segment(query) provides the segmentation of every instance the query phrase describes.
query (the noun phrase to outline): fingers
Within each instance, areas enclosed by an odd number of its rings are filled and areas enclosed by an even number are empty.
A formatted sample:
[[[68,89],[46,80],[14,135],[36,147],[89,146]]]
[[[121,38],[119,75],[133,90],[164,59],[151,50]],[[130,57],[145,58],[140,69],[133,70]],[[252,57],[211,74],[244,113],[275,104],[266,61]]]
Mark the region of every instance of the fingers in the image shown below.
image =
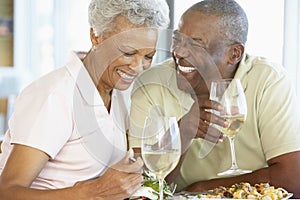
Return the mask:
[[[123,158],[121,162],[128,163],[131,161],[135,161],[134,156],[134,152],[132,148],[130,148],[127,152],[124,158]]]
[[[144,164],[142,159],[139,156],[136,160],[134,157],[134,153],[133,149],[129,149],[126,154],[124,158],[112,167],[113,168],[119,171],[126,173],[137,173],[141,174],[142,172],[142,168]]]
[[[208,124],[212,123],[222,127],[228,127],[229,124],[228,123],[224,118],[220,117],[220,111],[224,110],[223,109],[222,105],[219,103],[214,101],[208,100],[206,101],[205,101],[203,105],[200,109],[200,117],[204,122],[208,122]]]
[[[101,196],[105,198],[103,199],[109,199],[111,200],[116,199],[116,200],[129,198],[132,194],[140,188],[142,183],[143,179],[142,175],[136,174],[128,174],[128,175],[122,178],[118,178],[118,179],[114,181],[115,183],[109,186],[111,186],[108,191],[107,189],[105,192],[102,192]]]
[[[228,122],[223,118],[209,111],[203,110],[201,110],[200,113],[200,119],[201,119],[199,123],[202,123],[199,125],[205,126],[205,124],[209,125],[211,124],[215,124],[221,127],[226,127],[228,126]]]
[[[218,102],[210,100],[206,100],[202,103],[204,104],[201,106],[203,109],[215,110],[218,111],[222,111],[223,109],[222,103],[221,105],[219,102]]]
[[[127,176],[122,180],[119,180],[122,182],[121,187],[119,190],[121,192],[127,197],[130,197],[134,192],[140,188],[143,181],[144,180],[142,175],[140,174],[130,174]]]
[[[128,191],[130,195],[130,196],[141,187],[142,183],[144,180],[143,176],[141,175],[140,175],[133,180],[133,184],[128,190]]]
[[[209,100],[205,100],[199,110],[200,114],[200,118],[198,126],[198,129],[196,137],[201,138],[214,143],[218,143],[223,141],[223,136],[222,132],[217,128],[219,127],[226,127],[228,126],[228,122],[224,119],[218,115],[216,113],[221,110],[222,110],[222,105],[217,102]]]
[[[204,139],[211,142],[216,143],[222,142],[223,138],[223,136],[222,132],[221,132],[215,128],[211,127],[208,123],[202,120],[200,120],[198,128],[198,131],[196,137]]]
[[[144,163],[141,157],[140,156],[136,158],[134,158],[134,152],[132,148],[130,148],[129,151],[129,156],[130,154],[129,160],[131,164],[130,167],[131,165],[132,172],[130,173],[140,173],[140,175],[143,171],[142,169],[144,164]]]
[[[199,122],[199,126],[198,128],[204,133],[206,134],[204,135],[209,135],[211,137],[215,138],[219,138],[221,134],[221,132],[215,128],[211,127],[210,124],[211,126],[210,122],[208,122],[205,120],[200,120]]]
[[[130,157],[128,158],[133,158],[134,156],[134,152],[132,148],[130,148],[127,153],[127,155]]]
[[[126,153],[126,154],[122,160],[120,161],[119,162],[117,165],[124,165],[136,162],[136,159],[134,157],[134,152],[132,148],[130,148]]]
[[[130,164],[130,173],[137,173],[141,174],[142,172],[143,167],[144,163],[141,157],[138,157],[135,162]]]

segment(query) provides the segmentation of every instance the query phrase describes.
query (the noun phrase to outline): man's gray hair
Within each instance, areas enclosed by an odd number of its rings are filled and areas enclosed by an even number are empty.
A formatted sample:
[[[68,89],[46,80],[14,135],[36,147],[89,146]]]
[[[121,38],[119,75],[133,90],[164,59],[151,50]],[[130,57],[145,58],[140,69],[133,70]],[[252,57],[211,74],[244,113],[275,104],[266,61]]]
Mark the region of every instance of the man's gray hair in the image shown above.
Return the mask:
[[[221,30],[222,34],[224,34],[224,39],[233,42],[237,42],[245,45],[247,40],[248,30],[248,20],[246,14],[243,9],[236,1],[232,0],[204,0],[197,3],[192,6],[189,10],[194,10],[206,14],[220,17],[219,25]]]
[[[106,31],[112,28],[110,23],[114,20],[117,16],[122,15],[128,19],[133,25],[145,25],[149,27],[158,28],[167,28],[169,24],[169,9],[168,5],[165,0],[91,0],[89,7],[89,25],[93,28],[96,35],[99,35]]]

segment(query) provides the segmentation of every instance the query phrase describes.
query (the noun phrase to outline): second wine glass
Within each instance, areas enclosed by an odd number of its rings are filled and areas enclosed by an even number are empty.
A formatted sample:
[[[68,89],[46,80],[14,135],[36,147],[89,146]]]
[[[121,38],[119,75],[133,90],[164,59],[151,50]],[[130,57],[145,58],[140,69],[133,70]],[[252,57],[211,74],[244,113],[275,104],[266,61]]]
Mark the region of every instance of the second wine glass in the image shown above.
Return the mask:
[[[177,121],[175,117],[168,117],[156,116],[154,117],[147,117],[145,123],[143,131],[142,145],[141,149],[142,157],[147,168],[156,175],[159,181],[159,194],[160,200],[164,199],[163,198],[163,190],[164,180],[167,175],[176,167],[180,158],[181,150],[181,146],[180,135],[178,126]]]
[[[250,170],[244,170],[239,168],[237,164],[235,152],[234,141],[236,135],[241,129],[243,124],[246,119],[247,113],[247,105],[245,95],[241,83],[239,79],[235,78],[236,79],[223,79],[212,82],[211,86],[210,95],[210,100],[218,102],[223,106],[223,110],[219,111],[213,111],[213,113],[217,115],[226,120],[230,124],[225,128],[219,126],[215,124],[209,124],[221,131],[224,135],[228,137],[230,145],[232,162],[230,169],[220,173],[218,173],[219,176],[238,175],[253,172]]]

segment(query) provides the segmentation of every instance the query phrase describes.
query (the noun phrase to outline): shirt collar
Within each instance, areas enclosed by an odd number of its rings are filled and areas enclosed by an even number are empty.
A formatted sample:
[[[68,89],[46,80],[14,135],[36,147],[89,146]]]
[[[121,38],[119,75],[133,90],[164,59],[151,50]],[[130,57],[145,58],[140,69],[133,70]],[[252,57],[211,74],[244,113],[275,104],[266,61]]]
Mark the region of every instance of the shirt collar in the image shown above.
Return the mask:
[[[245,53],[244,54],[242,60],[241,60],[235,75],[234,78],[239,78],[242,84],[244,91],[246,91],[248,84],[248,78],[247,73],[248,74],[252,67],[253,60],[256,58],[252,56],[252,58],[249,54]]]
[[[87,103],[88,104],[92,106],[104,105],[104,104],[101,97],[98,92],[98,91],[89,74],[82,62],[76,54],[75,52],[72,52],[70,56],[69,62],[66,65],[66,67],[70,73],[76,84],[82,97]]]
[[[241,79],[250,71],[252,66],[252,62],[254,58],[255,57],[251,57],[246,53],[245,53],[242,58],[242,60],[241,60],[236,73],[235,76],[236,78],[240,78]]]

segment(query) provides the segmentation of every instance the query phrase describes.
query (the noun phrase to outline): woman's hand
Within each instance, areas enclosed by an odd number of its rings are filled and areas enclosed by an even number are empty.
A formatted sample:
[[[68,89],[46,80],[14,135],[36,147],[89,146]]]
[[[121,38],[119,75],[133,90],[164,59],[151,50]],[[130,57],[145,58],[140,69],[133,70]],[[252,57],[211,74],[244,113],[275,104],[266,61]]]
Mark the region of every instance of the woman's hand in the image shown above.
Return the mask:
[[[140,187],[143,180],[142,172],[143,162],[139,156],[136,161],[137,162],[133,162],[129,159],[133,157],[133,152],[131,148],[124,158],[116,164],[109,168],[102,176],[95,179],[76,183],[73,187],[78,187],[80,192],[79,193],[82,199],[107,199],[111,200],[115,199],[118,200],[128,198]]]

